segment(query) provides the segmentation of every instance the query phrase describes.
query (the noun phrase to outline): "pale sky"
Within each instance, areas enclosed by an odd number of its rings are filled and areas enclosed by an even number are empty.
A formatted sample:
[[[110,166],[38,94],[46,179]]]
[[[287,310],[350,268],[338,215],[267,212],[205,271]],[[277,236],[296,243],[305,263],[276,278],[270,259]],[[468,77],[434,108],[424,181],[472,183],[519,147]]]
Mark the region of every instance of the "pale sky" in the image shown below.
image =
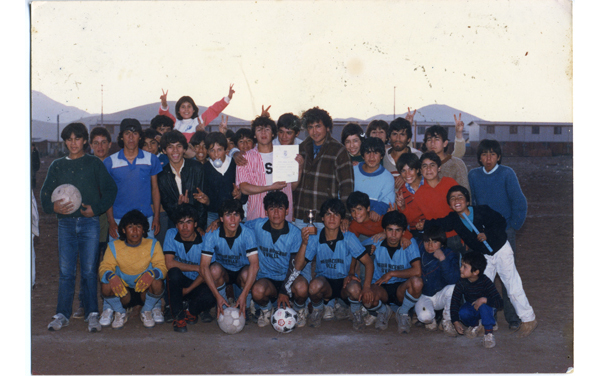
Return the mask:
[[[300,112],[316,105],[328,110],[334,117],[355,117],[364,119],[381,113],[392,114],[394,110],[394,85],[396,89],[396,114],[431,104],[446,104],[487,120],[572,122],[572,21],[571,2],[563,0],[473,1],[460,0],[408,1],[183,1],[33,2],[31,15],[32,37],[32,89],[40,91],[57,101],[94,113],[100,113],[101,103],[100,87],[104,84],[104,112],[109,113],[158,101],[162,89],[169,90],[169,101],[189,94],[199,105],[208,106],[226,94],[230,83],[235,83],[236,93],[226,113],[249,120],[260,113],[261,104],[272,104],[271,115],[277,116],[285,112]]]

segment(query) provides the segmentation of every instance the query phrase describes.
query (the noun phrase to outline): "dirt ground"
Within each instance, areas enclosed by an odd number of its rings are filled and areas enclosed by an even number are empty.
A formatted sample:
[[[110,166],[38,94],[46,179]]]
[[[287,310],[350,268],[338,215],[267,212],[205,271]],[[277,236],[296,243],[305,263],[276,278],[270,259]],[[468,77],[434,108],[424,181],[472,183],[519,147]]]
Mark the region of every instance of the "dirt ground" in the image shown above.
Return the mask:
[[[484,350],[480,339],[450,338],[439,332],[428,332],[423,328],[413,328],[408,335],[398,335],[395,321],[391,319],[389,328],[381,333],[372,326],[360,331],[354,331],[350,321],[325,321],[319,329],[307,327],[298,329],[289,334],[279,334],[270,327],[260,328],[252,323],[237,335],[224,335],[215,322],[190,326],[186,334],[175,333],[169,324],[158,325],[152,329],[145,329],[138,317],[131,317],[123,330],[104,329],[98,333],[91,334],[82,320],[71,319],[70,325],[57,332],[48,331],[47,326],[55,312],[58,283],[57,219],[40,211],[40,238],[35,239],[37,274],[37,285],[31,296],[31,374],[191,374],[260,373],[264,374],[409,373],[565,373],[573,364],[573,161],[569,156],[556,157],[504,158],[503,163],[516,171],[529,205],[527,220],[517,235],[516,262],[529,300],[540,324],[531,336],[520,340],[511,334],[501,311],[498,315],[499,329],[496,333],[497,347]],[[35,192],[39,204],[39,191],[52,158],[46,158],[37,176],[38,186]],[[469,169],[478,166],[474,157],[465,157]]]

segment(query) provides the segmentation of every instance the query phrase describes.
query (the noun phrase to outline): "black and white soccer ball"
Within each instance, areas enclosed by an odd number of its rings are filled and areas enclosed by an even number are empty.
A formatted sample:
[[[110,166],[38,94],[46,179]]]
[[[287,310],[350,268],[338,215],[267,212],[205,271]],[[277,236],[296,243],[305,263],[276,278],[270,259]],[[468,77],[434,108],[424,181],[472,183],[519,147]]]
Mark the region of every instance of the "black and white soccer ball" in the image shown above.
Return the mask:
[[[289,307],[277,309],[271,316],[271,324],[275,330],[281,333],[288,333],[292,331],[296,326],[298,319],[298,315],[296,311]]]
[[[239,332],[244,328],[245,324],[245,315],[240,313],[239,308],[228,307],[224,309],[223,313],[219,315],[217,322],[221,330],[228,334],[235,334]]]

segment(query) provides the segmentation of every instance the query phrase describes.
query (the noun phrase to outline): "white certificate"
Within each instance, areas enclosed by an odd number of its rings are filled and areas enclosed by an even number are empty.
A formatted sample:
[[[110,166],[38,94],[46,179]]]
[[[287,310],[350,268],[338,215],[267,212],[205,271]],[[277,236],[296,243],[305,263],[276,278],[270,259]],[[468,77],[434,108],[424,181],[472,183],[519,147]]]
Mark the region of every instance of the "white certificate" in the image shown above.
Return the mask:
[[[273,145],[273,182],[283,181],[290,183],[298,181],[298,176],[299,164],[295,159],[299,151],[299,145]]]

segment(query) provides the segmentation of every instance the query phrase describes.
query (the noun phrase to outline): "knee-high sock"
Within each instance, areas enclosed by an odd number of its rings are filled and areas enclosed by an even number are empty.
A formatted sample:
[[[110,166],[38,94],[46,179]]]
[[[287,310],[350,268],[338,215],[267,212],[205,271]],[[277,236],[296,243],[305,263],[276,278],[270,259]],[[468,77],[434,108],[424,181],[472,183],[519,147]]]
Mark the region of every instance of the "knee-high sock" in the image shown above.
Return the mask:
[[[418,299],[414,298],[407,290],[405,292],[403,301],[402,306],[398,309],[398,313],[401,314],[408,314],[409,310],[413,307],[414,307]]]

